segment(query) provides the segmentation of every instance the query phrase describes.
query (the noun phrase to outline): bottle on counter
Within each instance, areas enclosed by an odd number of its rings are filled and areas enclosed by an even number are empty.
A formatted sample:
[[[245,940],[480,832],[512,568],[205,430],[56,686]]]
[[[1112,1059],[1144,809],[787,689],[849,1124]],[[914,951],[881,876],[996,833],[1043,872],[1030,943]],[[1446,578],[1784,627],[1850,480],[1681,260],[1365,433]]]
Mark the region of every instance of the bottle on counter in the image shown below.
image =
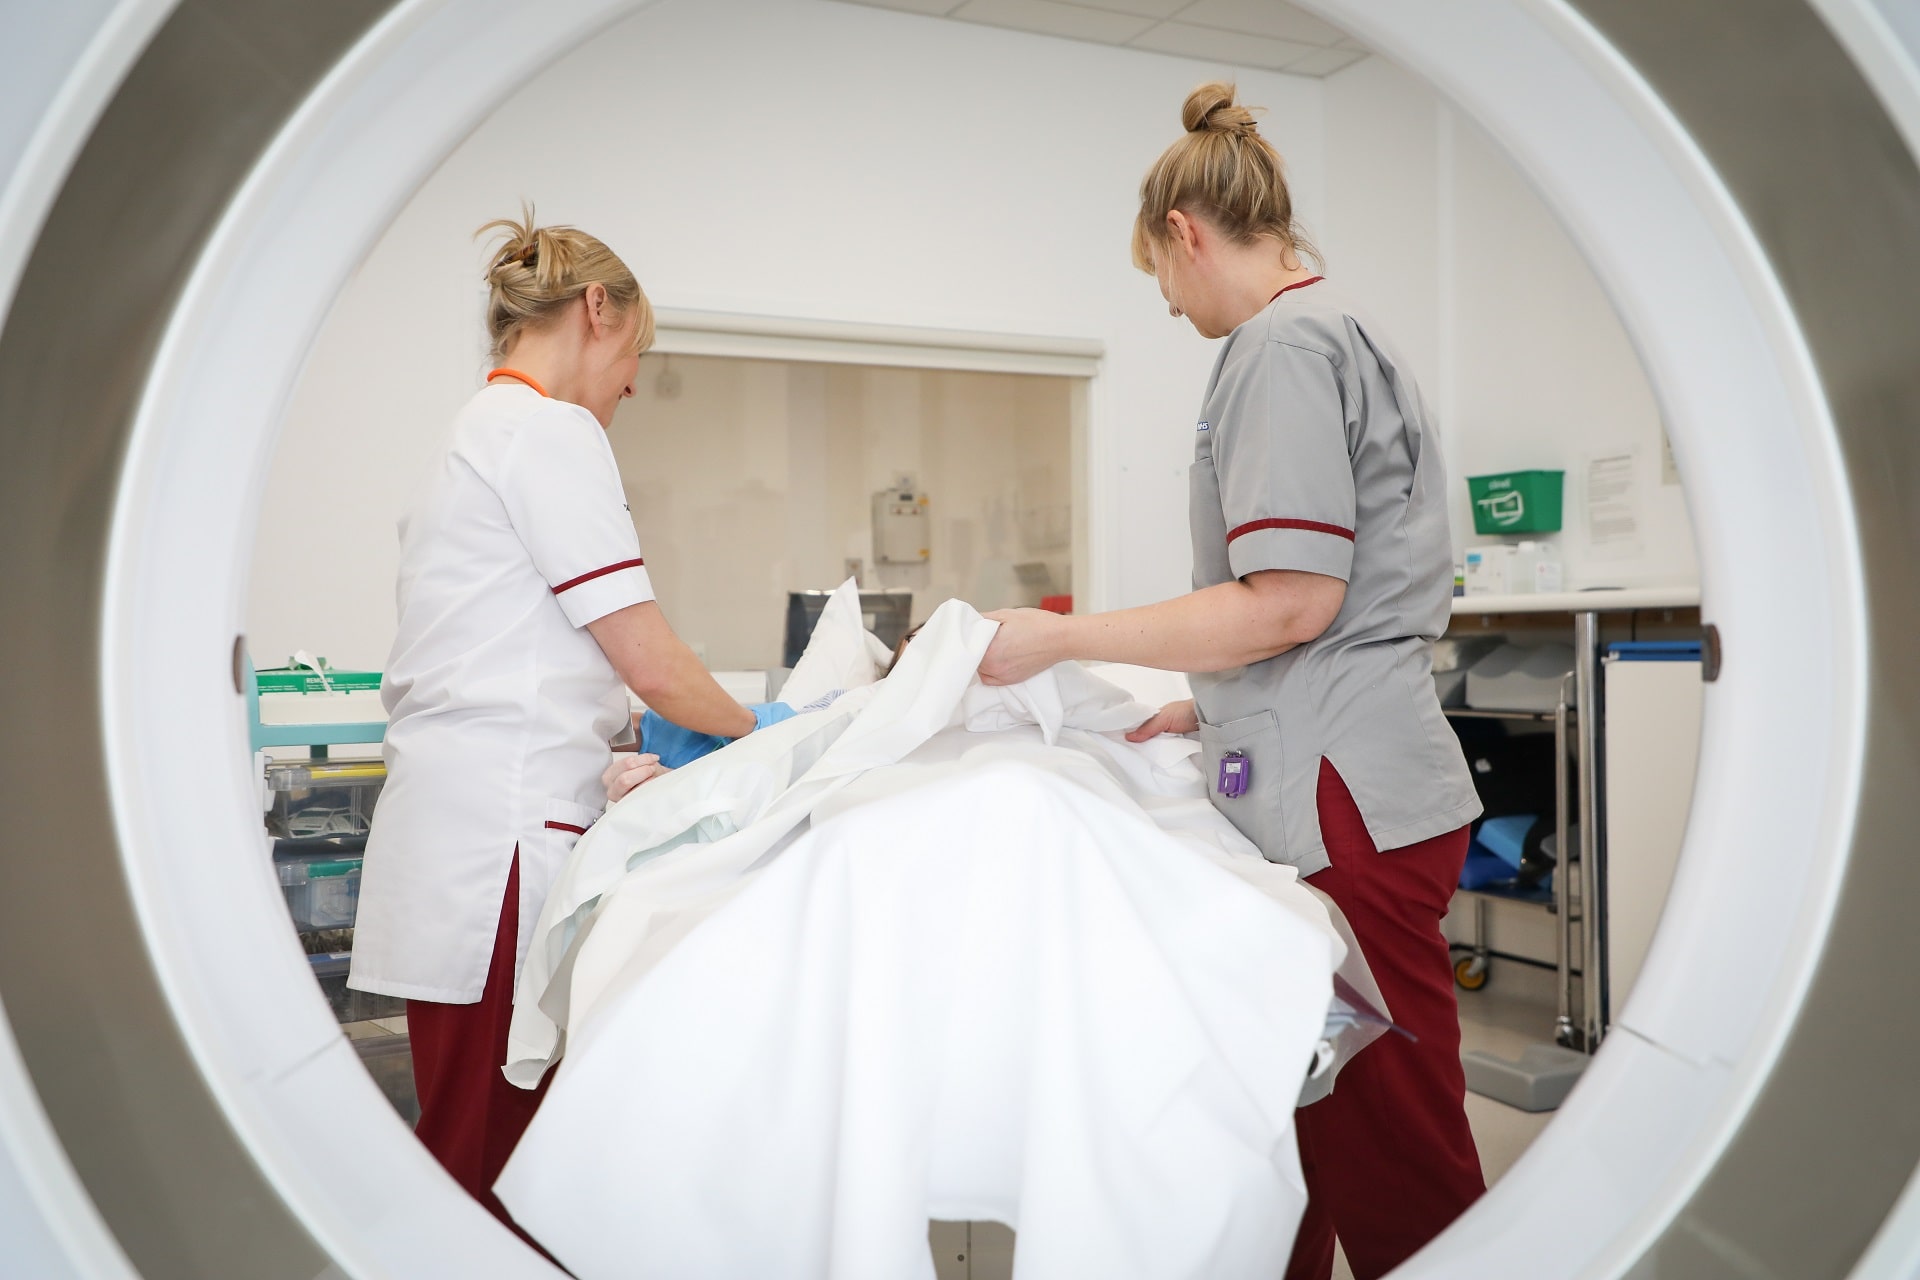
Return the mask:
[[[1467,548],[1465,553],[1464,594],[1470,596],[1510,594],[1517,589],[1514,570],[1516,548],[1509,544],[1492,544]]]
[[[1516,592],[1547,594],[1563,590],[1563,571],[1557,548],[1553,543],[1545,541],[1522,541],[1517,549],[1513,588]]]

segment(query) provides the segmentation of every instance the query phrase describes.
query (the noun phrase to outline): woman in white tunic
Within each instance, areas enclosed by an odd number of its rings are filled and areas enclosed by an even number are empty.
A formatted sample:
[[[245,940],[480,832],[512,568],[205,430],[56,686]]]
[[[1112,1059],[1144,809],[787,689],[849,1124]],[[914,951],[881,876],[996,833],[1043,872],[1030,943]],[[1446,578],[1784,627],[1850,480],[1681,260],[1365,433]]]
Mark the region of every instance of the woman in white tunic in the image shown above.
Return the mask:
[[[756,728],[756,715],[727,696],[671,628],[656,604],[606,432],[620,400],[633,395],[639,356],[653,341],[652,308],[629,269],[600,240],[568,227],[535,228],[530,210],[522,220],[490,223],[480,234],[506,233],[489,269],[488,331],[498,366],[456,418],[445,448],[402,521],[397,630],[381,693],[390,717],[384,752],[390,776],[368,839],[350,986],[406,999],[422,1141],[469,1192],[508,1222],[490,1188],[541,1098],[507,1084],[501,1074],[517,969],[552,879],[578,838],[599,815],[611,741],[630,729],[627,688],[678,725],[735,738]]]

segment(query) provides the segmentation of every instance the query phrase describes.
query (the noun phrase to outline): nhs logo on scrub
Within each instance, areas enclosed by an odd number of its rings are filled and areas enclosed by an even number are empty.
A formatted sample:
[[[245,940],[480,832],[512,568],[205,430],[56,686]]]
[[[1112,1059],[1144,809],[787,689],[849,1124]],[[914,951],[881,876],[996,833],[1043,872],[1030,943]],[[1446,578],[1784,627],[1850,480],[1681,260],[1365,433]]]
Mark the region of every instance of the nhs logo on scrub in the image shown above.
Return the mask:
[[[1210,430],[1210,423],[1206,420],[1201,420],[1198,424],[1197,430],[1200,432],[1206,432]]]

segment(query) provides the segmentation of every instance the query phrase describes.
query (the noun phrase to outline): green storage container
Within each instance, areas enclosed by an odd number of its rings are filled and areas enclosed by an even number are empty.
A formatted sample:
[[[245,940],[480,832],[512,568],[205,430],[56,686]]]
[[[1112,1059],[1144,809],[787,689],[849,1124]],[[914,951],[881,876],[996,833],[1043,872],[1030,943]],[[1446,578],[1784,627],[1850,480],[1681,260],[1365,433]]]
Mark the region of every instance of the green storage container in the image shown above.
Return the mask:
[[[304,667],[258,669],[255,674],[261,694],[342,692],[380,690],[382,679],[382,672],[338,671],[327,667],[323,673]]]
[[[1475,532],[1480,535],[1551,533],[1561,530],[1564,471],[1531,470],[1468,477]]]

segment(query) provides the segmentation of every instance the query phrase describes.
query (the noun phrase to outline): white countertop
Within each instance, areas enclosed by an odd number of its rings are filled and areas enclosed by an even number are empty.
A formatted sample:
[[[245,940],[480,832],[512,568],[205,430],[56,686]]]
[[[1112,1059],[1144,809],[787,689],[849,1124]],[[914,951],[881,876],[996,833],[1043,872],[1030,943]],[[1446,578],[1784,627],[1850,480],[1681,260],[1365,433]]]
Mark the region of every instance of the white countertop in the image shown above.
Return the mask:
[[[1698,585],[1597,589],[1546,594],[1510,594],[1457,596],[1452,599],[1452,614],[1457,615],[1509,613],[1574,612],[1696,607],[1701,602]]]

